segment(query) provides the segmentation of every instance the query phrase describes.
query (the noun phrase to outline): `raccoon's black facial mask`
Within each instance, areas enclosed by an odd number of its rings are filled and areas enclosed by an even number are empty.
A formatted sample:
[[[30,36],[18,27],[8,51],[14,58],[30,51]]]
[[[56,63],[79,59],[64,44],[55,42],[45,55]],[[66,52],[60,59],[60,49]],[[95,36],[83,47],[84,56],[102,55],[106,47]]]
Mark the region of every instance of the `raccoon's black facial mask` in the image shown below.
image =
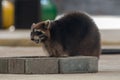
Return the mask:
[[[49,20],[47,20],[36,24],[34,23],[32,24],[31,29],[31,40],[37,43],[43,42],[47,40],[48,39],[50,39],[50,29],[51,21]]]
[[[48,37],[46,36],[44,31],[42,31],[39,29],[32,29],[31,34],[31,40],[37,43],[44,42],[46,40],[47,40]]]

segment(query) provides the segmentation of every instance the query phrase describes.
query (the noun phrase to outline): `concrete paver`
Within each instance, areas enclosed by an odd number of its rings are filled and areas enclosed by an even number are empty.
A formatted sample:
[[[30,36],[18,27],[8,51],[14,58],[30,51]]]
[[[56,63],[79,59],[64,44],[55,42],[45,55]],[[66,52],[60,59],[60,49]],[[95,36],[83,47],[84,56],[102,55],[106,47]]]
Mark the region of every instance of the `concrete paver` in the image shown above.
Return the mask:
[[[60,59],[59,63],[60,61],[59,66],[60,64],[59,68],[60,66],[60,73],[69,73],[67,74],[72,73],[93,73],[98,72],[98,59],[95,57],[86,57],[83,56],[79,57],[74,57],[64,58],[60,58]]]
[[[25,66],[25,73],[30,74],[55,74],[56,73],[57,74],[59,69],[58,68],[58,59],[54,58],[34,58],[36,59],[32,58],[28,58],[30,59],[26,59]]]
[[[7,73],[8,71],[8,67],[7,69],[8,64],[8,60],[6,59],[2,59],[1,57],[0,61],[1,65],[0,63],[0,73]]]
[[[20,74],[24,73],[25,70],[24,69],[25,64],[24,61],[25,63],[24,59],[15,59],[11,58],[13,59],[8,59],[8,73],[13,74],[18,74],[22,73]]]

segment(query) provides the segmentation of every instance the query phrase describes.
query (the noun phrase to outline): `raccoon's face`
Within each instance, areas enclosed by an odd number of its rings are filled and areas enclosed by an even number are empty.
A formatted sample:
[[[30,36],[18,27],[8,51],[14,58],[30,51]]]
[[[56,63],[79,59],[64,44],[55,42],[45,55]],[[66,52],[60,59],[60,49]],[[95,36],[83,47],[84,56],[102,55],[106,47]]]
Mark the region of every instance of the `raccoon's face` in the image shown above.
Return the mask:
[[[36,24],[33,23],[31,27],[31,40],[37,43],[44,42],[50,38],[50,30],[49,29],[50,25],[50,21],[42,21],[44,22],[40,22]]]

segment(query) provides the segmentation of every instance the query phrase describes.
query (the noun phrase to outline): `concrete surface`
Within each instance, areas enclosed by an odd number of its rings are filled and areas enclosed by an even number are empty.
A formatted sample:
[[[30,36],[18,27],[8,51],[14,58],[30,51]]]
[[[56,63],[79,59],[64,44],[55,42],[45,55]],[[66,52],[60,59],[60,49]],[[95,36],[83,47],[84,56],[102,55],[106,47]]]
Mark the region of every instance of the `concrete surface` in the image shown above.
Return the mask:
[[[92,74],[58,74],[44,75],[13,75],[9,74],[7,75],[3,74],[0,74],[0,80],[120,80],[120,74],[119,73],[111,72],[113,73],[107,72],[98,72],[100,73]]]
[[[101,55],[99,62],[99,69],[98,73],[89,73],[85,74],[87,73],[81,74],[49,74],[45,75],[47,74],[41,75],[26,75],[18,74],[20,75],[16,74],[0,74],[0,80],[120,80],[120,55],[118,54],[116,55]],[[45,55],[41,52],[43,51],[39,48],[37,47],[32,48],[34,47],[28,47],[24,48],[20,47],[0,47],[0,55],[1,57],[6,56],[25,56],[23,55],[28,56],[32,56]]]
[[[19,73],[23,74],[22,73],[24,74],[25,70],[24,69],[25,63],[24,59],[17,59],[12,58],[8,59],[8,73],[15,74],[19,74],[17,73],[21,74]]]
[[[66,73],[64,74],[75,73],[94,73],[98,72],[98,59],[96,57],[92,57],[82,56],[80,57],[72,57],[64,58],[60,58],[59,64],[60,68],[60,73]]]
[[[43,53],[45,52],[41,49],[43,48],[37,47],[6,47],[0,46],[0,57],[11,57],[24,56],[46,56],[48,55]]]
[[[7,73],[8,71],[8,60],[6,59],[2,59],[1,57],[0,61],[1,65],[0,63],[0,73]]]
[[[58,59],[54,58],[34,58],[36,59],[32,58],[28,58],[30,59],[26,59],[25,66],[25,75],[26,73],[29,74],[56,74],[54,73],[58,74],[59,69],[58,66]]]

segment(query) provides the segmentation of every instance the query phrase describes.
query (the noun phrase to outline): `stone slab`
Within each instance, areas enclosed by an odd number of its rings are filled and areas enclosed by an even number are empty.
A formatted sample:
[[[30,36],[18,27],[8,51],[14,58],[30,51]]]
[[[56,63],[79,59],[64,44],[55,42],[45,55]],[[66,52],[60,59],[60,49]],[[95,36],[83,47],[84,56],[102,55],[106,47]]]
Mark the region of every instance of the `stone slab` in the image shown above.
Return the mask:
[[[25,73],[30,74],[53,74],[58,73],[58,59],[56,58],[28,58],[30,59],[26,59],[26,65],[25,63],[26,68]]]
[[[94,57],[94,58],[89,59],[89,67],[88,72],[93,73],[99,72],[98,71],[98,58]]]
[[[8,60],[5,58],[0,58],[0,73],[8,73]]]
[[[21,58],[10,58],[8,61],[8,73],[13,74],[24,74],[25,70],[25,64],[24,66],[25,62],[25,59]]]
[[[93,73],[98,72],[98,59],[96,57],[84,56],[80,56],[78,57],[65,57],[61,58],[45,57],[12,57],[4,58],[0,58],[0,73],[19,74],[51,74],[66,73],[70,74],[71,73]]]
[[[75,57],[61,58],[59,60],[59,67],[60,71],[58,72],[63,73],[87,73],[92,72],[90,73],[94,72],[98,72],[98,59],[95,57],[81,56],[79,57]]]

